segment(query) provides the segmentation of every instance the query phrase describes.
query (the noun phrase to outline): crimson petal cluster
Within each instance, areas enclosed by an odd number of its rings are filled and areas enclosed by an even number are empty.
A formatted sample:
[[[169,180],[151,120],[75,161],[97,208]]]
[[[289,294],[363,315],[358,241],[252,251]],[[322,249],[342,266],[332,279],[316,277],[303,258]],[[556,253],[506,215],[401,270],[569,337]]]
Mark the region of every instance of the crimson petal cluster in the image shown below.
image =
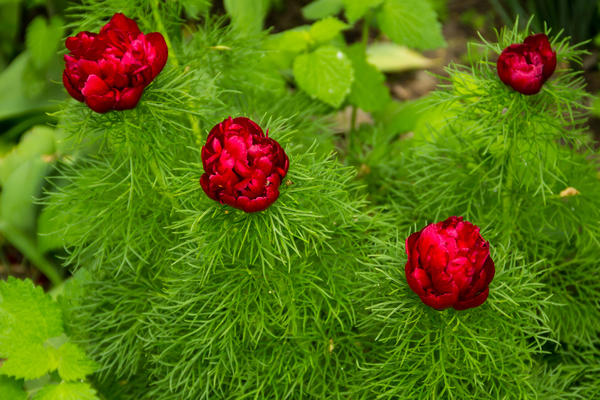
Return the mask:
[[[164,37],[158,32],[144,34],[140,31],[136,22],[117,12],[98,34],[86,31],[80,32],[75,36],[67,38],[66,45],[70,53],[64,56],[65,68],[63,75],[63,84],[70,95],[79,101],[84,102],[93,110],[99,113],[104,113],[111,110],[122,110],[135,108],[144,90],[163,68],[167,60],[168,52]]]
[[[200,183],[205,193],[212,199],[247,212],[255,212],[264,210],[277,200],[282,179],[286,176],[289,165],[288,157],[280,145],[274,140],[265,135],[260,127],[250,119],[242,117],[234,118],[230,117],[213,127],[201,152],[202,159],[205,172],[200,179]]]
[[[424,229],[409,236],[406,241],[406,250],[408,257],[405,272],[408,284],[426,305],[438,310],[442,310],[451,307],[462,310],[479,306],[487,299],[489,292],[489,284],[493,279],[495,271],[494,264],[489,254],[489,243],[482,238],[478,227],[458,217],[453,216],[444,221],[428,225]]]
[[[548,80],[555,70],[557,61],[556,53],[552,49],[548,37],[544,34],[536,34],[526,38],[522,44],[513,44],[503,50],[497,62],[497,71],[500,78],[504,83],[520,93],[527,95],[532,95],[538,93],[541,89],[544,83]]]

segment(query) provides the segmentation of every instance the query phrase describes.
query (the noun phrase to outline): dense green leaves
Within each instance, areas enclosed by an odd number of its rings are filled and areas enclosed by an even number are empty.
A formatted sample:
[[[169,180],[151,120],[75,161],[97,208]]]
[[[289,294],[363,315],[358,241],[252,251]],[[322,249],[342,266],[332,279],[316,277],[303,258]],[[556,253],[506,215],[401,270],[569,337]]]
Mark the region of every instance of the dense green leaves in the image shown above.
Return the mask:
[[[366,111],[377,111],[382,109],[390,99],[389,90],[385,83],[385,76],[374,66],[368,63],[365,57],[365,50],[362,45],[358,44],[347,49],[346,53],[352,62],[354,73],[354,79],[348,100],[352,104]]]
[[[316,98],[334,107],[339,107],[347,95],[350,91],[354,78],[354,74],[352,64],[346,55],[340,50],[332,46],[323,46],[313,52],[300,55],[294,61],[293,69],[295,77],[299,87],[308,93],[311,97]]]
[[[429,2],[424,0],[385,0],[377,15],[377,17],[381,30],[395,42],[409,47],[423,50],[436,48],[445,46],[445,41],[442,35],[441,26],[436,17],[436,14]]]

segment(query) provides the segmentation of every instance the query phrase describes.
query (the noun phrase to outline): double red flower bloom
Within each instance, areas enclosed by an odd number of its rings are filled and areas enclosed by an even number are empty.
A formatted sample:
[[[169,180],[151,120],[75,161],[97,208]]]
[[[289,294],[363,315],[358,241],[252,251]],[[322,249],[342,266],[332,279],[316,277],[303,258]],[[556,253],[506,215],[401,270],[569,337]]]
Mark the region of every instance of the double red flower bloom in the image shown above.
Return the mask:
[[[200,179],[200,184],[207,195],[212,199],[247,212],[257,212],[265,209],[277,200],[282,179],[286,176],[289,165],[288,157],[280,145],[274,140],[265,135],[260,127],[249,118],[239,117],[232,120],[231,117],[213,127],[201,152],[202,159],[205,172]]]
[[[117,12],[98,34],[89,32],[80,32],[74,37],[67,38],[66,47],[70,50],[70,54],[64,56],[66,66],[63,75],[63,83],[70,95],[79,101],[84,102],[93,110],[99,113],[104,113],[110,110],[122,110],[135,108],[144,90],[163,68],[167,60],[168,50],[163,36],[156,32],[145,34],[141,33],[136,22]]]
[[[556,53],[552,49],[548,37],[544,34],[536,34],[526,38],[522,44],[513,44],[503,50],[497,62],[497,71],[500,78],[504,83],[520,93],[528,95],[536,94],[540,91],[542,86],[554,72],[557,61]]]
[[[495,272],[494,264],[489,254],[489,244],[481,237],[478,227],[458,217],[451,217],[444,221],[429,225],[422,230],[409,236],[406,242],[406,250],[408,257],[405,272],[408,284],[413,291],[418,295],[425,304],[438,310],[445,309],[451,307],[460,310],[476,307],[480,305],[487,299],[489,291],[488,285],[493,279]]]

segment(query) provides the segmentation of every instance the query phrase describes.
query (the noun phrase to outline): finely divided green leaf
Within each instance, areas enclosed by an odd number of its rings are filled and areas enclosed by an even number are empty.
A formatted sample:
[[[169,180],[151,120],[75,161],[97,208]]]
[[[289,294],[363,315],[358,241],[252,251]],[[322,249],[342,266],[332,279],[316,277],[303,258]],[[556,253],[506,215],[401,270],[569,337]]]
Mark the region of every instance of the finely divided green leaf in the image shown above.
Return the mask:
[[[313,41],[319,44],[326,43],[330,41],[336,37],[341,32],[349,27],[347,24],[334,17],[328,17],[324,19],[316,22],[311,26],[309,33]]]
[[[424,50],[437,48],[445,46],[445,41],[442,35],[441,26],[437,19],[436,14],[430,3],[424,0],[385,0],[382,7],[378,12],[377,17],[381,30],[395,42],[413,48]]]
[[[347,18],[349,22],[354,23],[365,15],[369,10],[378,6],[382,4],[384,0],[343,0],[345,8],[345,13]]]
[[[361,44],[356,44],[347,49],[346,53],[352,62],[355,77],[348,100],[352,104],[366,111],[377,111],[382,109],[390,99],[389,90],[385,83],[385,76],[374,66],[367,62],[365,50]]]
[[[300,55],[294,60],[293,69],[294,75],[298,85],[302,89],[312,97],[320,100],[334,107],[339,107],[349,92],[354,78],[352,64],[346,55],[338,49],[332,46],[323,46],[313,52]]]

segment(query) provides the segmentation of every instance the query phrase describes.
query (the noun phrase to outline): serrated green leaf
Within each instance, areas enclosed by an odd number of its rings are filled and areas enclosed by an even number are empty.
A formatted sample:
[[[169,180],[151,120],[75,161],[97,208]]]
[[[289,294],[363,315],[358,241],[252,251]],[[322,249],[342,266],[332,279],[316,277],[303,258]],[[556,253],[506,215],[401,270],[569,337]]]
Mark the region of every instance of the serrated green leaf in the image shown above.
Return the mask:
[[[7,359],[0,368],[0,374],[8,375],[26,379],[34,379],[56,368],[57,364],[55,349],[48,343],[50,339],[63,335],[62,315],[59,306],[39,287],[35,287],[30,280],[19,280],[10,276],[7,281],[0,282],[0,358]]]
[[[351,86],[354,79],[352,64],[346,55],[338,49],[332,46],[322,46],[313,52],[299,55],[294,61],[293,68],[294,76],[299,87],[306,92],[312,97],[320,100],[334,107],[339,107],[342,103],[350,91]]]
[[[396,43],[423,50],[437,48],[445,46],[445,41],[442,35],[441,26],[437,19],[436,14],[430,3],[424,0],[385,0],[382,7],[377,14],[377,19],[381,30],[392,40]]]
[[[377,42],[367,47],[367,58],[370,63],[377,67],[381,72],[401,72],[416,69],[423,69],[431,67],[434,64],[432,60],[415,51],[403,46],[390,42]]]
[[[308,32],[309,28],[308,26],[300,29],[297,28],[292,30],[285,31],[274,35],[270,35],[265,41],[264,45],[265,49],[269,50],[267,53],[268,61],[272,62],[277,68],[282,70],[291,68],[292,63],[296,55],[308,49],[309,43],[312,41]]]
[[[350,103],[366,111],[377,111],[383,108],[390,99],[389,90],[385,83],[385,76],[374,66],[367,62],[365,48],[360,44],[355,44],[346,50],[346,54],[352,62],[354,73],[354,80],[348,100]]]
[[[343,5],[341,0],[318,0],[313,2],[302,8],[302,13],[303,17],[309,20],[316,20],[331,16],[338,14],[341,10]]]
[[[46,18],[38,16],[27,26],[26,45],[31,56],[31,60],[37,69],[43,68],[49,62],[52,57],[56,56],[56,51],[62,39],[64,31],[62,18],[54,17],[47,23]]]
[[[384,0],[343,0],[345,8],[345,14],[350,23],[354,23],[365,15],[369,10],[378,6],[382,4]]]
[[[27,394],[23,387],[23,382],[12,378],[0,375],[0,399],[15,400],[27,400]]]
[[[58,350],[58,372],[61,378],[65,381],[83,380],[86,376],[91,374],[96,370],[97,366],[93,361],[89,359],[83,350],[75,344],[71,342],[66,342]]]
[[[62,383],[46,385],[33,397],[33,400],[99,400],[96,392],[89,383],[74,383],[60,382]]]
[[[309,32],[310,36],[315,43],[319,44],[326,43],[330,41],[337,36],[341,32],[349,27],[347,24],[334,17],[328,17],[324,19],[316,22],[311,26]]]
[[[224,7],[231,19],[231,23],[236,30],[246,35],[255,35],[261,32],[263,28],[263,24],[268,10],[269,2],[268,0],[256,0],[252,1],[244,0],[224,0]]]

